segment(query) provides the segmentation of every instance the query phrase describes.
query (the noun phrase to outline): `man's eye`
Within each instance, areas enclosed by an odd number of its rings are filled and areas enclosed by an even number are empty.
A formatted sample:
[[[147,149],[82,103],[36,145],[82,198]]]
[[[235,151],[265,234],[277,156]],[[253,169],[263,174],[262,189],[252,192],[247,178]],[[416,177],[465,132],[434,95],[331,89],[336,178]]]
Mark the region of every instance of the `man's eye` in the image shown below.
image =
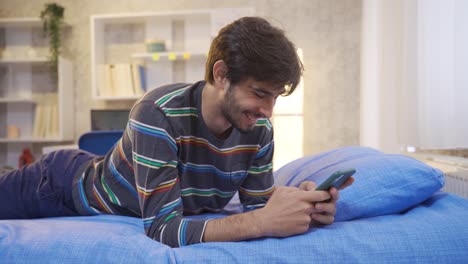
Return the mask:
[[[256,91],[257,92],[254,92],[257,97],[259,98],[263,98],[267,95],[265,93]]]

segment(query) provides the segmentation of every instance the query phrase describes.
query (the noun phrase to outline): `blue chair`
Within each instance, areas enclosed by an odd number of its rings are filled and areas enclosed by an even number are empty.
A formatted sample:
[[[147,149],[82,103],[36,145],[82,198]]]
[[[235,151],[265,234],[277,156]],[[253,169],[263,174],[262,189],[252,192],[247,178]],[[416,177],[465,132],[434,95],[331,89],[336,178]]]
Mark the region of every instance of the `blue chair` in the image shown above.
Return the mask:
[[[109,131],[91,131],[83,134],[79,137],[78,142],[78,148],[98,155],[105,155],[115,144],[123,135],[123,130]]]

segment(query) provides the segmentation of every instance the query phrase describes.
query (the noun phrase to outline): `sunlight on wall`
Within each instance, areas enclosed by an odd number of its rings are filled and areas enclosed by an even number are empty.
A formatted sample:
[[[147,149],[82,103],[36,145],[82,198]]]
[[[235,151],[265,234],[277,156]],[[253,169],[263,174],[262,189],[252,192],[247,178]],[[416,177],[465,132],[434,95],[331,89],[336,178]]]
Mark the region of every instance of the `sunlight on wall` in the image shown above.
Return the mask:
[[[287,163],[303,156],[303,99],[304,95],[303,82],[303,78],[301,78],[301,82],[296,89],[290,96],[278,98],[271,120],[274,126],[274,133],[275,149],[273,161],[273,169],[276,170]],[[303,63],[303,52],[301,48],[297,50],[300,59]]]

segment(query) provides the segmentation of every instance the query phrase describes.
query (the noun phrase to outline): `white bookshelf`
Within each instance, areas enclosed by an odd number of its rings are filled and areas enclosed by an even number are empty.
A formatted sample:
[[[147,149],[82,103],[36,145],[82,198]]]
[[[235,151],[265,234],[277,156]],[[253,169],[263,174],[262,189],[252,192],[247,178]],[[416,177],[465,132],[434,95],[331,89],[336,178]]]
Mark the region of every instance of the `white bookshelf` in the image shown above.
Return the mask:
[[[64,58],[59,58],[57,81],[52,78],[48,62],[48,42],[42,31],[42,21],[38,18],[1,18],[0,23],[0,166],[8,165],[16,167],[23,148],[30,148],[37,159],[42,155],[40,149],[34,146],[39,145],[55,144],[59,142],[72,141],[74,131],[73,112],[74,112],[72,63]],[[43,119],[48,124],[53,124],[45,133],[35,133],[35,125],[37,130],[37,109],[44,109],[50,105],[56,105],[56,107],[44,112]],[[9,135],[8,130],[11,126],[15,127],[19,133],[15,136]],[[46,101],[44,100],[46,93],[49,97]]]
[[[104,65],[125,64],[139,63],[144,69],[144,80],[147,90],[153,89],[162,85],[179,82],[194,82],[203,79],[208,50],[212,40],[221,27],[240,17],[253,15],[254,11],[252,8],[235,8],[231,9],[206,9],[171,12],[157,12],[93,15],[90,22],[91,28],[91,54],[92,98],[96,100],[135,100],[140,95],[116,96],[101,92],[106,89],[105,75],[98,69]],[[154,39],[163,40],[165,45],[165,50],[160,52],[148,52],[145,45],[145,41]]]

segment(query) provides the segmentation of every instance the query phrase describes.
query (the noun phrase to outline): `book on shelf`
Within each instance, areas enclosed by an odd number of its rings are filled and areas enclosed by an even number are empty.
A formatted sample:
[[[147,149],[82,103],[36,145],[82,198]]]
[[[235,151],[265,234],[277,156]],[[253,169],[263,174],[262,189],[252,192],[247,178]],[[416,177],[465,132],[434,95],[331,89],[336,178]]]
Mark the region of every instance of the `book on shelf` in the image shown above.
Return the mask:
[[[33,99],[36,103],[35,114],[33,124],[33,137],[40,138],[51,138],[58,137],[59,133],[59,126],[58,103],[58,98],[57,94],[53,93],[45,93],[43,94],[37,94],[33,96]]]
[[[107,65],[98,65],[97,69],[98,73],[97,75],[98,77],[98,85],[99,89],[98,91],[100,96],[111,96],[112,94],[112,89],[113,85],[112,80],[112,71],[113,65],[105,64]]]
[[[52,137],[59,137],[59,116],[58,101],[56,100],[50,105],[51,109],[51,120],[53,120],[51,123],[50,127],[49,125],[48,135],[50,135]],[[52,100],[54,99],[52,98],[51,98]]]
[[[44,121],[42,117],[44,114],[43,108],[44,109],[39,102],[40,101],[39,99],[35,99],[38,103],[36,104],[34,117],[33,124],[33,137],[39,137],[41,136],[43,131]]]
[[[124,97],[139,96],[143,95],[146,90],[146,79],[144,67],[140,64],[135,63],[129,64],[120,63],[118,64],[103,64],[98,66],[98,96],[122,96]]]
[[[147,92],[146,74],[145,68],[140,64],[136,64],[138,65],[140,81],[142,92],[143,94]]]
[[[132,77],[133,91],[135,95],[139,95],[139,96],[143,95],[146,91],[146,85],[145,72],[144,67],[140,64],[131,64]]]

